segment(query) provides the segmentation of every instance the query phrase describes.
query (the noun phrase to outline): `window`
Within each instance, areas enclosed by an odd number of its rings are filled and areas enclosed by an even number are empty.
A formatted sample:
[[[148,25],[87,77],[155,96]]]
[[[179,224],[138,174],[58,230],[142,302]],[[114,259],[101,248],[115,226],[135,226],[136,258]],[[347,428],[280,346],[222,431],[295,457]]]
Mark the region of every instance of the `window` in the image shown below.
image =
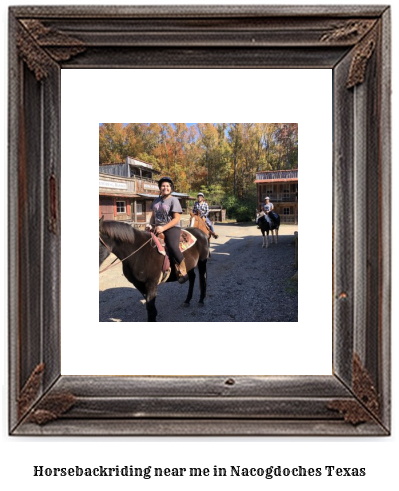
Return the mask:
[[[143,203],[141,203],[137,202],[136,205],[136,214],[139,215],[143,215]]]
[[[140,174],[137,168],[131,167],[130,168],[130,177],[132,178],[136,176],[139,176]]]
[[[126,202],[124,201],[118,201],[116,202],[117,214],[127,213],[126,212]]]
[[[284,189],[283,195],[284,193],[284,198],[289,198],[290,192],[290,190],[288,189]]]
[[[283,215],[290,215],[290,208],[288,207],[284,207],[283,210]]]

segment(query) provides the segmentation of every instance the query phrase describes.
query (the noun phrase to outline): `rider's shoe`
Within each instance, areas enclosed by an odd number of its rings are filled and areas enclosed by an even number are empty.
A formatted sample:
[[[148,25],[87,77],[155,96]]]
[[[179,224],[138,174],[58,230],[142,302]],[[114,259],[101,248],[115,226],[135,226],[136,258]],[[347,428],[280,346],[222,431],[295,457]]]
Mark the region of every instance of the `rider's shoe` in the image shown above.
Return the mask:
[[[176,271],[178,279],[178,282],[181,284],[185,283],[189,278],[187,272],[184,258],[181,263],[178,266],[176,263]]]

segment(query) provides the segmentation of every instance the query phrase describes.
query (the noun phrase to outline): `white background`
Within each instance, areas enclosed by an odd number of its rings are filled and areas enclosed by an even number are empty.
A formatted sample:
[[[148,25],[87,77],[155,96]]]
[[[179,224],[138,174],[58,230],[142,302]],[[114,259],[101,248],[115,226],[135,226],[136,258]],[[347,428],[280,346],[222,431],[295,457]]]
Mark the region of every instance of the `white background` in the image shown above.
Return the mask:
[[[100,490],[114,488],[120,490],[143,489],[195,489],[227,487],[233,490],[242,488],[283,490],[293,487],[300,490],[351,490],[358,487],[364,490],[372,490],[382,487],[394,490],[398,485],[397,468],[397,457],[399,450],[397,431],[397,362],[393,356],[394,391],[393,396],[393,435],[388,438],[253,438],[93,438],[10,438],[7,434],[7,364],[6,329],[2,335],[4,359],[1,378],[2,388],[1,469],[0,480],[4,489],[17,488],[48,490],[86,489],[90,486]],[[201,466],[205,467],[238,465],[250,467],[262,467],[270,465],[316,467],[331,465],[346,467],[366,467],[367,473],[365,478],[282,478],[266,481],[260,478],[191,479],[136,480],[124,479],[56,479],[51,478],[38,480],[32,477],[32,465],[42,465],[50,467],[73,466],[117,465],[187,467]],[[394,281],[393,298],[393,354],[398,352],[396,329],[398,308],[394,303],[398,293],[396,281]],[[6,4],[2,8],[3,69],[6,73],[6,25],[7,17]],[[7,91],[4,83],[3,92],[3,156],[6,163],[6,111]],[[397,47],[397,24],[399,20],[394,7],[393,12],[393,27],[394,55]],[[394,91],[393,135],[397,134],[397,99]],[[393,192],[393,224],[395,220],[398,203],[397,193]],[[397,231],[393,230],[393,251],[397,250]],[[394,67],[393,82],[396,88],[397,67]],[[218,4],[228,4],[240,2],[218,0]],[[2,242],[6,264],[6,238]],[[397,173],[393,165],[394,184],[397,184]],[[377,0],[359,3],[386,4]],[[393,254],[394,269],[397,262],[397,254]],[[6,292],[3,299],[5,312],[7,301]],[[398,154],[394,145],[393,162]],[[97,0],[89,3],[99,4],[104,2]],[[318,1],[306,3],[320,4],[325,2]],[[8,204],[5,192],[4,207]],[[16,1],[12,4],[24,4],[28,3]],[[4,326],[8,321],[4,313]],[[3,182],[7,182],[5,170]]]
[[[327,206],[311,207],[312,220],[300,220],[299,263],[299,323],[157,323],[98,323],[98,262],[95,253],[85,255],[83,268],[81,256],[62,255],[61,280],[62,374],[134,375],[255,375],[331,375],[332,357],[331,314],[331,292],[332,158],[332,70],[251,70],[249,78],[247,70],[63,70],[61,82],[62,92],[62,178],[61,182],[62,250],[70,250],[70,240],[78,226],[80,236],[87,240],[86,250],[96,252],[98,245],[98,123],[102,121],[165,121],[173,115],[175,121],[236,121],[297,122],[299,126],[299,185],[304,214],[308,213],[312,194],[322,193]],[[71,188],[77,198],[74,202],[92,220],[79,219],[68,203]],[[182,287],[181,299],[175,298],[177,309],[186,293],[186,287]],[[323,187],[314,189],[315,174]],[[212,277],[208,275],[208,292],[212,292]],[[158,290],[160,297],[168,284]],[[259,248],[263,240],[259,233]],[[272,269],[264,274],[274,275]],[[147,317],[143,308],[143,320]]]

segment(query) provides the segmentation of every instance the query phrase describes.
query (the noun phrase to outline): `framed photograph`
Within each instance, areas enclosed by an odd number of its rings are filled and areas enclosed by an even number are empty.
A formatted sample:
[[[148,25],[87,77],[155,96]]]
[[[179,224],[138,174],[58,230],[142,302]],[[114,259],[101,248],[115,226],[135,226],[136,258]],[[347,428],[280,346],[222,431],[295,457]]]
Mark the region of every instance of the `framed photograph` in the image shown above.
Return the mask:
[[[291,323],[298,321],[297,257],[295,235],[298,231],[298,123],[100,123],[99,191],[93,186],[91,202],[95,202],[95,193],[99,193],[100,245],[102,263],[100,267],[100,322],[142,322],[152,318],[158,322],[193,324],[205,324],[226,322]],[[125,107],[123,100],[129,92],[135,118],[141,121],[149,114],[148,101],[166,117],[176,103],[187,105],[191,116],[200,114],[213,120],[219,115],[251,116],[251,111],[259,114],[259,102],[263,101],[269,120],[275,115],[282,117],[281,98],[290,110],[304,93],[297,77],[295,89],[291,82],[296,70],[257,70],[246,85],[247,70],[231,70],[111,70],[106,73],[94,71],[85,79],[86,71],[69,70],[61,82],[71,95],[62,118],[75,106],[76,91],[80,91],[92,117],[101,99],[101,107],[107,114],[112,99],[112,106]],[[331,144],[332,92],[331,74],[320,69],[311,79],[322,78],[326,87],[316,95],[314,88],[306,88],[318,111],[307,110],[313,130],[312,119],[324,119],[327,125],[317,144],[320,151]],[[186,237],[196,236],[184,245],[184,252],[174,252],[169,260],[146,228],[172,221],[172,214],[167,212],[173,203],[180,210],[173,227],[165,232],[165,241],[170,232],[179,240],[181,228]],[[81,190],[77,191],[75,167],[71,166],[73,183],[65,187],[88,197],[87,182],[96,182],[94,172],[96,165],[89,165],[89,155],[83,172],[79,166]],[[312,211],[314,223],[325,217],[324,206]],[[325,264],[326,288],[331,286],[331,266]],[[331,180],[331,165],[324,165],[322,171],[325,180]],[[128,234],[122,241],[122,250],[112,238],[116,234]],[[332,221],[325,223],[326,247]],[[68,140],[77,144],[76,128],[74,124],[72,134]],[[81,292],[75,302],[86,301],[88,296]],[[158,189],[163,178],[168,191]],[[312,167],[307,160],[303,178]],[[113,97],[103,98],[109,86]],[[95,84],[97,94],[88,100]],[[239,97],[244,80],[247,90]],[[180,263],[189,274],[180,274]],[[274,105],[272,93],[280,95]],[[87,145],[87,134],[79,147]],[[178,120],[184,118],[179,107]],[[264,209],[270,210],[270,215],[264,216]],[[76,224],[76,215],[68,218]],[[307,72],[302,71],[302,82]],[[84,127],[78,133],[85,134]]]
[[[377,436],[390,435],[390,339],[391,245],[390,8],[385,6],[329,6],[307,7],[291,6],[204,6],[10,7],[9,12],[9,431],[11,435],[305,435]],[[61,244],[66,202],[61,170],[68,163],[61,159],[61,150],[70,144],[63,136],[61,73],[114,71],[118,69],[142,71],[195,70],[246,70],[249,74],[261,70],[327,70],[332,75],[332,166],[329,181],[323,180],[322,187],[332,189],[332,293],[324,292],[331,308],[319,323],[332,337],[331,372],[325,375],[302,375],[272,374],[260,369],[254,374],[230,372],[225,349],[203,335],[202,349],[212,349],[220,362],[219,376],[204,368],[200,375],[187,373],[173,375],[148,371],[113,375],[65,375],[61,369],[61,347],[66,340],[61,334],[62,313],[61,264],[67,257],[72,265],[95,253],[84,249],[80,235],[68,233]],[[159,353],[161,361],[170,357],[167,343]],[[74,349],[81,349],[77,333]],[[324,256],[330,258],[330,249],[325,247]]]

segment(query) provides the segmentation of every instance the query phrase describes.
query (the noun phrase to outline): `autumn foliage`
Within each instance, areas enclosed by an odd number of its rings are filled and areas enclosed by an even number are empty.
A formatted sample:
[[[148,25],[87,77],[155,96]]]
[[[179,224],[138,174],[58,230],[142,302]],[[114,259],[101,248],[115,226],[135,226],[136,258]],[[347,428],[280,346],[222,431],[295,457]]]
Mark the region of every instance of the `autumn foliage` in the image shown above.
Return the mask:
[[[172,177],[179,192],[193,192],[212,189],[222,197],[229,195],[239,198],[248,198],[254,194],[255,172],[265,170],[298,168],[298,123],[196,123],[189,127],[186,123],[102,123],[99,128],[99,164],[123,162],[128,155],[153,164],[155,172]]]

